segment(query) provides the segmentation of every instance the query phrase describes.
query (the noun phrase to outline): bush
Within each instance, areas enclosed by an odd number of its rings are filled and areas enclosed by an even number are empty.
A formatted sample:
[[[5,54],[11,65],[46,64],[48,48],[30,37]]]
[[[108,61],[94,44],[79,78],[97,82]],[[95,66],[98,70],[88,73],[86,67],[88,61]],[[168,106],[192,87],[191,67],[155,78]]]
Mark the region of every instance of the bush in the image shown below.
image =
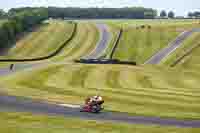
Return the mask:
[[[146,28],[151,29],[151,26],[149,25],[146,26],[148,27]]]
[[[141,25],[141,29],[144,29],[145,27],[145,25]]]

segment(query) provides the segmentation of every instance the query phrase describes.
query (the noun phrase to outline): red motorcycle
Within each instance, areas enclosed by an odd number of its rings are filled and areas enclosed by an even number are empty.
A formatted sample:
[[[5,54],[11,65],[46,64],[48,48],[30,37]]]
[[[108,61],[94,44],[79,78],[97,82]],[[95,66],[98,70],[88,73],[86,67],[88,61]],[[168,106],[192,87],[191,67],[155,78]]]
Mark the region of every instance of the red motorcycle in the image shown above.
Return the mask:
[[[97,113],[101,112],[103,109],[102,105],[104,102],[101,97],[97,96],[93,96],[95,97],[88,98],[86,99],[85,104],[85,105],[81,107],[80,111],[82,112]]]

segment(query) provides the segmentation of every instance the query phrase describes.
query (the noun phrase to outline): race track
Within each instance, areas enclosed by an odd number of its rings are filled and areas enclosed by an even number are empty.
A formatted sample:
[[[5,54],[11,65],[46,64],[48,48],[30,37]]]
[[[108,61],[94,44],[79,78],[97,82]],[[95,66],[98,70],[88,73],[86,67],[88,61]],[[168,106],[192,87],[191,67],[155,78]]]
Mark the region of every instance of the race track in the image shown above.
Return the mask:
[[[118,122],[122,122],[132,124],[139,124],[154,125],[171,126],[182,127],[186,127],[199,128],[200,126],[200,120],[179,120],[171,118],[164,118],[152,117],[136,116],[132,116],[126,113],[114,112],[104,112],[97,114],[88,113],[80,112],[78,107],[76,105],[74,108],[70,106],[70,107],[59,105],[53,104],[49,104],[44,102],[38,101],[34,101],[30,99],[11,96],[0,95],[0,112],[8,112],[6,111],[13,112],[30,112],[36,114],[43,114],[55,116],[59,116],[70,117],[79,118],[87,120],[98,120],[105,121]]]

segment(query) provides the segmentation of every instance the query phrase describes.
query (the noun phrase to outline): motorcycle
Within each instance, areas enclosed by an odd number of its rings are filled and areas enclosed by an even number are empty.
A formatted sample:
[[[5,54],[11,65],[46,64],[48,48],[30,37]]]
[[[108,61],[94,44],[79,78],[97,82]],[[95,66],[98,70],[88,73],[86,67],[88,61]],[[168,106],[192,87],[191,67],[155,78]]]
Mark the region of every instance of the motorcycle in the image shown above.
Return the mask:
[[[88,102],[91,100],[87,99],[86,100],[85,105],[82,106],[80,110],[80,112],[84,112],[95,113],[100,113],[103,109],[102,104],[104,103],[103,99],[102,101],[94,101]]]

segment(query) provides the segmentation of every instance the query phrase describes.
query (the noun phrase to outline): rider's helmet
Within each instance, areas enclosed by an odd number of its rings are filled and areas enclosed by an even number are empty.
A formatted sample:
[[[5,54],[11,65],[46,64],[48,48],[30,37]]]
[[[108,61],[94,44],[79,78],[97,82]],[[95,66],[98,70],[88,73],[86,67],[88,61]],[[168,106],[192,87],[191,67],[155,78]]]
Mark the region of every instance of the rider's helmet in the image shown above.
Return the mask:
[[[98,96],[94,96],[95,101],[102,101],[103,100],[101,96],[97,95]]]

